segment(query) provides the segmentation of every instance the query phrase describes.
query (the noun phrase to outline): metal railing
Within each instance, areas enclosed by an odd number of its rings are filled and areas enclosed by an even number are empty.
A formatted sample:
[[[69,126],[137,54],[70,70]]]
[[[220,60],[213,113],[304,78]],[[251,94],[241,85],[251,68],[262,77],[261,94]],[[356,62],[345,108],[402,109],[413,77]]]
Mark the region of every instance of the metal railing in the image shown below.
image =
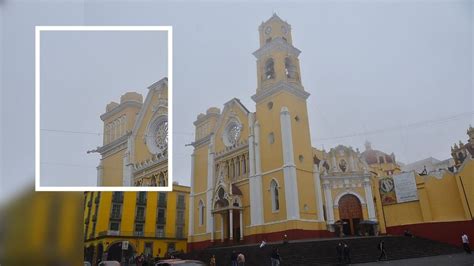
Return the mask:
[[[98,233],[98,236],[110,236],[131,237],[141,237],[156,238],[177,239],[186,239],[186,232],[183,231],[181,236],[179,237],[178,238],[176,233],[172,234],[168,233],[153,232],[129,231],[115,231],[110,230],[106,231],[102,231]]]

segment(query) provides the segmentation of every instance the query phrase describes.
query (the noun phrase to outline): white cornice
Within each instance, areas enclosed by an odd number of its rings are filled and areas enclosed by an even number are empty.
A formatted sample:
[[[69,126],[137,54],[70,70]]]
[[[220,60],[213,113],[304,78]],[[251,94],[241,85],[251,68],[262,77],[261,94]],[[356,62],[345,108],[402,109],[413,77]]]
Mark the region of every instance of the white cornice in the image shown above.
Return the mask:
[[[273,53],[276,51],[283,52],[287,54],[291,55],[295,57],[298,57],[301,52],[301,51],[290,44],[281,37],[275,37],[273,40],[267,43],[254,52],[253,55],[258,59],[262,58],[262,57]]]
[[[127,132],[126,134],[111,142],[101,147],[98,147],[97,150],[101,155],[105,157],[105,153],[106,154],[118,147],[127,142],[128,138],[129,137],[131,132]]]
[[[196,148],[204,144],[208,144],[210,140],[210,139],[213,134],[211,134],[207,135],[207,136],[200,139],[196,141],[191,143],[191,145],[195,148]]]
[[[293,84],[289,82],[285,81],[281,81],[276,84],[270,87],[265,87],[258,90],[256,94],[251,97],[252,99],[253,100],[257,103],[276,93],[283,91],[289,92],[290,93],[305,100],[310,96],[310,93],[306,92],[302,86],[300,85]]]

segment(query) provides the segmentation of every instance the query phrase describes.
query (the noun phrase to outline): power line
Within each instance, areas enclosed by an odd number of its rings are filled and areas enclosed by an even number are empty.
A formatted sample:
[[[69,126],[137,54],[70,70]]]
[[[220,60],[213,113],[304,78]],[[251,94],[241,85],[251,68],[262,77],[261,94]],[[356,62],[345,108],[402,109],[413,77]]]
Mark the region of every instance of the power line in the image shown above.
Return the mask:
[[[102,136],[105,134],[103,133],[94,132],[82,131],[62,130],[60,129],[48,129],[42,128],[41,131],[50,132],[60,133],[73,134],[92,135]],[[178,135],[194,135],[194,133],[185,132],[177,131],[173,131],[173,135],[177,134]],[[148,136],[145,134],[137,134],[134,136]]]
[[[313,140],[321,141],[341,139],[355,137],[360,136],[364,136],[382,133],[389,131],[393,131],[411,128],[415,128],[431,124],[435,124],[442,123],[457,119],[464,116],[470,116],[474,115],[474,112],[465,112],[448,117],[439,119],[430,120],[426,120],[413,123],[407,125],[397,126],[361,132],[351,134],[332,137],[316,138]]]

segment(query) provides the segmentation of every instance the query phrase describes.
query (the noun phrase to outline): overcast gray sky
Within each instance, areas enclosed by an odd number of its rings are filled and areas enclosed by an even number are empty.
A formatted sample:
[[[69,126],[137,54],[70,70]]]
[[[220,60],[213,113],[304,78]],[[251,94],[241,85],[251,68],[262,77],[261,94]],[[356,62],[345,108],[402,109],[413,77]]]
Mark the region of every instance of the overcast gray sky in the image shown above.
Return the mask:
[[[33,109],[34,98],[33,89],[34,84],[33,25],[172,25],[174,29],[174,179],[189,185],[191,147],[183,147],[193,140],[194,127],[192,123],[198,114],[211,106],[222,107],[223,103],[236,96],[251,110],[255,110],[251,97],[256,87],[256,74],[255,59],[251,53],[258,48],[258,26],[275,12],[292,25],[294,45],[302,51],[300,56],[303,86],[311,95],[308,100],[313,146],[329,148],[341,144],[362,148],[365,140],[371,141],[374,148],[393,153],[404,163],[432,156],[441,159],[450,157],[450,144],[468,139],[465,133],[469,123],[474,123],[473,67],[473,6],[471,1],[392,1],[328,1],[287,3],[279,2],[238,2],[226,3],[212,2],[190,3],[151,2],[73,1],[67,3],[43,2],[39,3],[25,2],[14,4],[9,0],[3,4],[2,141],[2,185],[11,191],[33,181],[34,116]],[[367,135],[341,138],[337,137],[389,128],[397,128]],[[411,124],[431,120],[439,122],[406,127]],[[129,89],[128,84],[117,84],[114,89]],[[91,126],[99,127],[100,121],[95,120]],[[15,110],[15,116],[10,115],[9,110]],[[111,96],[118,99],[120,92]],[[94,143],[83,147],[89,149]]]
[[[105,105],[112,101],[120,103],[120,96],[128,91],[138,91],[145,98],[148,91],[147,87],[167,75],[167,32],[163,31],[47,31],[41,33],[41,132],[41,186],[96,186],[97,180],[96,167],[100,159],[99,153],[86,154],[86,150],[92,150],[102,145],[102,130],[103,124],[99,116],[105,112]]]

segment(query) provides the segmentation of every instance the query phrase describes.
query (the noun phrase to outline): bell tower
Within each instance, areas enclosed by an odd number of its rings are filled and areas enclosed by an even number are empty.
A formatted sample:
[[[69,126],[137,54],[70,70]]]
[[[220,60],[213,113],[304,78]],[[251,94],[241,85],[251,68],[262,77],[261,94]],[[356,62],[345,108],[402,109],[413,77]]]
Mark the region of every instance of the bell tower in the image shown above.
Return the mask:
[[[301,82],[300,69],[300,65],[298,57],[301,51],[294,47],[292,43],[291,26],[287,22],[282,20],[278,15],[274,14],[271,18],[259,26],[260,47],[257,51],[253,53],[257,60],[257,66],[258,82],[257,91],[254,100],[262,93],[278,84],[285,83],[295,89],[304,92]]]
[[[309,96],[302,84],[299,57],[301,51],[294,47],[292,38],[291,25],[283,21],[278,15],[275,14],[259,26],[260,45],[258,50],[253,53],[257,60],[257,87],[256,92],[252,97],[256,104],[256,115],[248,120],[251,128],[250,153],[254,152],[255,162],[255,174],[251,173],[250,184],[251,199],[256,198],[252,206],[262,200],[265,211],[263,219],[257,219],[256,223],[279,220],[316,219],[306,213],[317,213],[316,207],[315,196],[314,189],[308,189],[314,183],[312,174],[313,170],[312,149],[306,100]],[[278,195],[285,204],[281,209],[275,208],[275,204],[269,201],[271,195],[262,197],[258,194],[266,195],[276,181]]]

